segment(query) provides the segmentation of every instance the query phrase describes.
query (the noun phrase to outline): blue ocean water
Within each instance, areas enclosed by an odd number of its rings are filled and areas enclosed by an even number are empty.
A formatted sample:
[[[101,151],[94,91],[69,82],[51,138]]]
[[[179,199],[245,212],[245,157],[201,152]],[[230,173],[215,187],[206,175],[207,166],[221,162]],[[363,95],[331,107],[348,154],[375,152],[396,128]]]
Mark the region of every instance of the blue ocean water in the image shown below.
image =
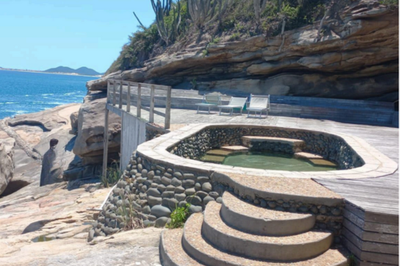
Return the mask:
[[[86,82],[97,78],[93,77],[66,75],[23,72],[11,71],[0,71],[0,119],[17,115],[36,112],[52,108],[59,105],[71,103],[81,103],[87,91],[85,86]]]

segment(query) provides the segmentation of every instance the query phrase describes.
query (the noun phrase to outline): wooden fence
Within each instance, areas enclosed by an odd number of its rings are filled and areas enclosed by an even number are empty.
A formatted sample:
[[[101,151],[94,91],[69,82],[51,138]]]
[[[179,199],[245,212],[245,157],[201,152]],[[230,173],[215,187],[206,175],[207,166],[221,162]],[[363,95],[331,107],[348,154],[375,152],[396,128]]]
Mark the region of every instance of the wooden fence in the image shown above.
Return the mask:
[[[107,176],[108,150],[108,125],[109,109],[110,109],[119,114],[126,123],[130,119],[124,119],[124,117],[128,117],[120,110],[123,110],[130,114],[135,116],[138,118],[142,118],[142,108],[144,107],[142,104],[142,89],[150,89],[149,117],[148,122],[150,123],[154,123],[155,104],[155,91],[160,90],[166,92],[164,129],[170,129],[171,111],[171,87],[167,86],[152,84],[140,83],[113,79],[109,79],[107,86],[107,99],[105,111],[104,139],[103,156],[103,176]],[[140,143],[144,141],[143,136],[135,136],[139,139],[133,142],[128,146],[133,151],[126,151],[123,153],[132,153]],[[143,133],[143,126],[136,126],[133,134],[138,134]],[[136,106],[136,114],[131,114],[131,106]],[[128,130],[132,131],[128,124],[124,127],[128,126]],[[124,130],[122,130],[121,135],[123,134]],[[135,97],[136,101],[132,101]],[[141,127],[141,131],[137,129]],[[138,125],[138,122],[133,124]],[[134,136],[130,136],[131,139]]]
[[[117,105],[119,109],[124,109],[126,105],[126,112],[130,113],[132,104],[134,106],[133,95],[136,99],[136,115],[138,118],[142,118],[141,113],[142,107],[143,109],[141,98],[143,89],[149,89],[150,91],[149,121],[149,123],[154,123],[154,116],[155,104],[154,106],[155,98],[155,91],[157,90],[166,91],[165,116],[164,129],[170,129],[171,111],[171,86],[158,85],[154,84],[141,83],[112,79],[108,79],[107,99],[107,103],[112,104],[115,108]],[[131,93],[135,90],[135,94]]]

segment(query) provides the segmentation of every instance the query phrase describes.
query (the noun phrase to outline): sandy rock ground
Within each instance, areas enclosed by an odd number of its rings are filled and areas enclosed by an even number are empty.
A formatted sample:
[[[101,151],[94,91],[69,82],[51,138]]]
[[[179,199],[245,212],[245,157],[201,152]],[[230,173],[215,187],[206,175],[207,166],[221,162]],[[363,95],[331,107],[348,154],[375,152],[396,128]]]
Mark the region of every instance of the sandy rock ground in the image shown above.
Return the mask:
[[[43,112],[24,116],[32,123],[26,124],[18,117],[18,124],[9,128],[5,131],[0,129],[0,139],[10,138],[10,134],[20,138],[14,154],[15,170],[9,194],[0,198],[0,265],[14,266],[29,265],[160,265],[158,249],[160,234],[163,229],[147,228],[119,233],[112,236],[103,238],[99,237],[91,242],[87,242],[88,232],[97,214],[96,208],[99,208],[109,192],[110,188],[100,188],[99,184],[86,184],[76,189],[68,190],[67,182],[63,181],[55,184],[39,187],[39,182],[41,167],[40,160],[32,159],[26,151],[31,150],[44,154],[48,148],[50,138],[59,138],[58,148],[66,166],[76,156],[71,152],[75,136],[69,133],[70,129],[69,114],[78,110],[80,105],[73,104],[58,107],[45,111],[47,116],[53,117],[44,119]],[[45,121],[45,127],[34,120]]]
[[[97,212],[92,208],[99,208],[110,188],[96,189],[96,185],[85,185],[80,188],[70,191],[66,189],[66,182],[31,189],[26,187],[0,200],[0,251],[0,265],[126,265],[159,265],[158,247],[161,229],[153,228],[148,228],[119,233],[107,238],[97,238],[91,242],[87,242],[88,232],[92,225],[93,217]]]

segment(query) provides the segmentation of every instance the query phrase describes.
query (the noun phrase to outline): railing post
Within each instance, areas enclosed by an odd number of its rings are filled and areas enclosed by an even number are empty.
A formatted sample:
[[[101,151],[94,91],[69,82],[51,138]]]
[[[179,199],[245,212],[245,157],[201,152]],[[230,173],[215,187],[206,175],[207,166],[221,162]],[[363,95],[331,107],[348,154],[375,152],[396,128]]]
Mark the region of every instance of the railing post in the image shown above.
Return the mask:
[[[137,117],[140,118],[141,116],[141,85],[139,82],[138,86],[137,99]]]
[[[107,102],[106,104],[105,113],[105,117],[103,141],[103,166],[102,173],[103,177],[106,177],[107,175],[107,171],[108,153],[108,123],[109,111],[107,107]]]
[[[122,106],[122,97],[123,83],[122,78],[120,81],[119,97],[119,107],[121,110]]]
[[[154,85],[151,85],[150,100],[150,106],[149,121],[150,123],[154,123],[154,103],[155,93],[155,89]]]
[[[109,103],[110,87],[110,80],[107,80],[107,94],[106,98],[107,96],[106,103]]]
[[[167,89],[166,101],[165,118],[165,123],[164,127],[165,129],[169,129],[170,127],[170,122],[171,114],[170,116],[171,106],[171,87],[170,85]]]
[[[113,106],[117,105],[116,104],[116,80],[114,80],[113,89]]]
[[[131,102],[130,101],[131,97],[130,82],[128,82],[128,86],[127,97],[127,111],[129,114],[130,110],[130,106]]]

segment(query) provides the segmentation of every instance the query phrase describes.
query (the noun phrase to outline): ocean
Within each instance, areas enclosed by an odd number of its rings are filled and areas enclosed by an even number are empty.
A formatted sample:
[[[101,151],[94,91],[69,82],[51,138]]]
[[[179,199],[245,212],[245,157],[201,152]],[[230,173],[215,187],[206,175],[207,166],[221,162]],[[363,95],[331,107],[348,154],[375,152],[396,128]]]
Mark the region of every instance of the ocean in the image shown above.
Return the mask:
[[[70,75],[51,74],[11,71],[0,71],[0,119],[7,117],[12,117],[16,115],[37,112],[55,107],[61,105],[71,103],[82,103],[83,99],[87,92],[86,85],[86,81],[97,79],[97,77],[78,76]]]

